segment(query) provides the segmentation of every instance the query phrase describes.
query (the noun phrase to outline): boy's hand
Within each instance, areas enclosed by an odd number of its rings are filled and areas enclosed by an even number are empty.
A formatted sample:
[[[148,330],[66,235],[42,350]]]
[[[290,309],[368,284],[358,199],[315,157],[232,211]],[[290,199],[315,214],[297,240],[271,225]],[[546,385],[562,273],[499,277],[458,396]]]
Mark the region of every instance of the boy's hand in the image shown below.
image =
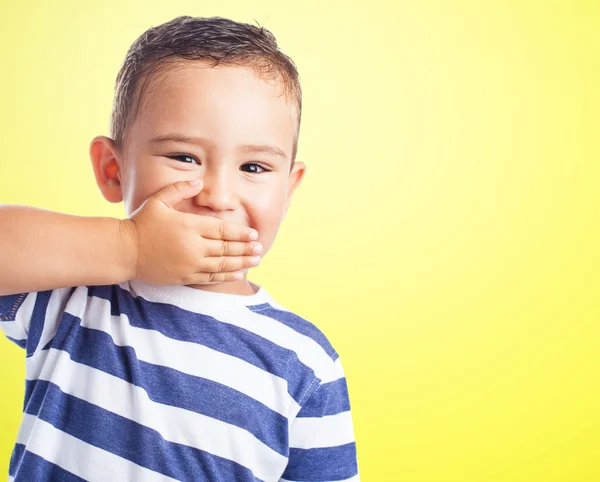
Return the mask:
[[[128,252],[128,259],[132,259],[132,279],[165,285],[174,284],[179,285],[198,284],[236,280],[235,272],[257,265],[260,258],[253,253],[253,247],[259,243],[249,242],[252,229],[211,217],[180,212],[173,208],[181,202],[198,194],[203,186],[203,182],[193,185],[189,182],[182,181],[169,185],[150,197],[127,219],[121,220],[121,236]],[[252,263],[253,257],[258,262]]]

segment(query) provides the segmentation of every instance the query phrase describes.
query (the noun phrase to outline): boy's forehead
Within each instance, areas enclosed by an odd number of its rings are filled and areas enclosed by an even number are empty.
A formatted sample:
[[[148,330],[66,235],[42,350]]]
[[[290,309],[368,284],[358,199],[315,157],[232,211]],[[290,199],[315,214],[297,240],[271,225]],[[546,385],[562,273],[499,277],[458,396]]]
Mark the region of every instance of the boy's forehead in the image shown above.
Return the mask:
[[[295,104],[284,95],[282,82],[262,78],[252,69],[248,67],[221,65],[213,67],[204,62],[192,61],[183,63],[171,64],[152,74],[144,88],[140,108],[130,134],[138,141],[148,141],[153,138],[173,134],[189,137],[203,137],[213,139],[215,143],[224,145],[242,142],[250,144],[276,144],[290,159],[296,128]]]

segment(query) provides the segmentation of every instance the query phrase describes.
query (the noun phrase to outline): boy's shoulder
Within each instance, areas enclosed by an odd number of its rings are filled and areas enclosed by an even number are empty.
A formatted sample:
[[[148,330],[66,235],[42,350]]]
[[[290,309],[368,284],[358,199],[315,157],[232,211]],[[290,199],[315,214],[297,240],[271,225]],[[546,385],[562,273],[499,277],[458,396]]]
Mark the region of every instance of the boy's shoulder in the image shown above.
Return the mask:
[[[258,314],[272,318],[297,333],[301,335],[304,342],[310,341],[312,343],[317,345],[327,356],[333,363],[339,356],[331,342],[322,330],[318,327],[316,323],[299,314],[299,313],[291,310],[281,305],[271,297],[270,301],[256,306],[249,307],[250,310]]]

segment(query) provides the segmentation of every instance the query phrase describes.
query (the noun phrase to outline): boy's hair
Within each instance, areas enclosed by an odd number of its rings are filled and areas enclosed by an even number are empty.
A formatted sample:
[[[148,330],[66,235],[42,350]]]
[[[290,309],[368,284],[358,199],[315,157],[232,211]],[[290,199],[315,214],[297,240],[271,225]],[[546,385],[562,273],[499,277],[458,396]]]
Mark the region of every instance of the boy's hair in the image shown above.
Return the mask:
[[[124,145],[128,129],[133,123],[139,112],[145,89],[152,75],[159,72],[163,67],[174,66],[186,60],[214,61],[212,67],[221,64],[250,67],[262,78],[281,81],[287,101],[291,101],[296,115],[296,130],[292,154],[292,167],[297,154],[302,105],[302,94],[297,70],[293,61],[279,50],[275,36],[267,29],[219,17],[205,18],[201,17],[179,16],[170,21],[149,29],[136,39],[129,49],[116,79],[114,100],[110,124],[110,135],[120,149]]]

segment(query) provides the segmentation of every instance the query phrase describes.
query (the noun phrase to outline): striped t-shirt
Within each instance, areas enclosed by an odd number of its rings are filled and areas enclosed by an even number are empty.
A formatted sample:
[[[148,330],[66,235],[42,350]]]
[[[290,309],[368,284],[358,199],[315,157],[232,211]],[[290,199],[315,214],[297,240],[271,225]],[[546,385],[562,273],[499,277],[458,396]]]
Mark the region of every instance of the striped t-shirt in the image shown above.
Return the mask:
[[[23,417],[9,466],[9,482],[68,481],[308,481],[359,481],[358,466],[347,384],[339,356],[317,326],[278,305],[265,289],[253,284],[256,293],[247,296],[212,292],[184,286],[156,286],[134,280],[116,285],[66,288],[0,297],[0,326],[8,338],[26,350],[26,381]]]

